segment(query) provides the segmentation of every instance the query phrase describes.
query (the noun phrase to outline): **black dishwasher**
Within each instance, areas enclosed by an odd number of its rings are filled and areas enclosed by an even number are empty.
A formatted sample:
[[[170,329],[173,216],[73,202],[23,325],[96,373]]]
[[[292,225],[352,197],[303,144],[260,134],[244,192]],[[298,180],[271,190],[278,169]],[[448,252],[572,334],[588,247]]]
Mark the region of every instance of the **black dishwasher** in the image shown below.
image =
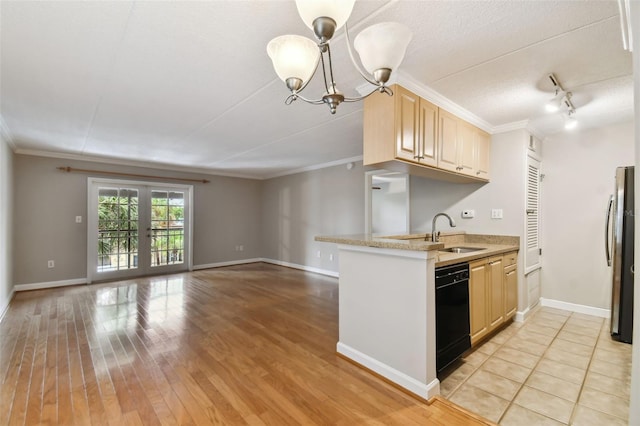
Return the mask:
[[[469,272],[468,263],[435,268],[436,315],[436,366],[438,374],[471,347],[470,334],[469,301]]]

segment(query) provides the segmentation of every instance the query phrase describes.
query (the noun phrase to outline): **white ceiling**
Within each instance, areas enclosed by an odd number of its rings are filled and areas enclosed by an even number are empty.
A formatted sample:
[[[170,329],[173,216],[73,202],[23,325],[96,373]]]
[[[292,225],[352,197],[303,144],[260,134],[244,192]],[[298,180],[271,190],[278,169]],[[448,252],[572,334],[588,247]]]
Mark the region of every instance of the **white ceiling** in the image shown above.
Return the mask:
[[[0,122],[18,153],[37,153],[72,158],[104,159],[258,178],[266,178],[362,154],[362,103],[342,104],[333,117],[326,106],[307,105],[300,101],[286,107],[287,88],[276,76],[266,52],[266,43],[277,35],[292,33],[313,37],[299,18],[294,1],[64,1],[36,2],[0,1]],[[566,89],[572,91],[580,126],[597,126],[633,118],[633,91],[631,53],[623,51],[617,2],[596,0],[564,1],[358,1],[349,22],[352,35],[374,22],[399,21],[410,27],[414,35],[395,80],[493,133],[524,125],[542,137],[562,130],[562,115],[544,113],[544,104],[554,93],[546,75],[552,71]],[[338,87],[349,96],[363,83],[350,64],[342,31],[335,38],[332,49]],[[319,98],[320,86],[311,83],[305,92],[310,98]]]

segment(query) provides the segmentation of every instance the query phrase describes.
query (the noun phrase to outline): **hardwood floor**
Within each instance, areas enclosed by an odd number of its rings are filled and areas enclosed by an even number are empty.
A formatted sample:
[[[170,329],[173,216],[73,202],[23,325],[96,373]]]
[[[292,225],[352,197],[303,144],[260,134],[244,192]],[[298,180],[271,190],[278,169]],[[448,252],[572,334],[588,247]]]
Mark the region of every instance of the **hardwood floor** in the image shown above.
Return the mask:
[[[443,399],[428,405],[409,396],[380,379],[335,355],[338,332],[338,288],[336,279],[271,265],[258,263],[246,265],[102,284],[17,293],[0,325],[0,424],[195,425],[218,424],[234,425],[365,424],[391,425],[427,424],[432,425],[473,424],[473,417],[453,409]]]

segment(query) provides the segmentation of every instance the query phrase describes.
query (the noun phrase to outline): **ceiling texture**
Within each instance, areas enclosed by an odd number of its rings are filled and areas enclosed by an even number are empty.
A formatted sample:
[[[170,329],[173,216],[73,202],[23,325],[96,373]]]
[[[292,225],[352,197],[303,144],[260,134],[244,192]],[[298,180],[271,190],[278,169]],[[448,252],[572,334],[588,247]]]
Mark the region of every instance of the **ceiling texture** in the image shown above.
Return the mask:
[[[0,125],[17,153],[57,156],[263,179],[362,156],[362,102],[339,105],[336,115],[331,115],[327,106],[308,105],[300,101],[284,105],[288,90],[275,74],[265,48],[270,39],[283,34],[313,35],[300,19],[294,1],[39,1],[0,1]],[[592,127],[633,119],[633,87],[631,53],[623,49],[618,2],[595,0],[567,1],[376,1],[358,0],[348,23],[352,38],[368,25],[389,20],[406,24],[414,34],[395,81],[491,133],[526,127],[541,138],[564,130],[562,115],[545,113],[544,104],[555,94],[547,75],[552,71],[566,90],[571,91],[580,127]],[[336,83],[346,96],[356,96],[364,83],[350,63],[342,29],[332,41]],[[319,74],[303,93],[309,98],[320,98]]]

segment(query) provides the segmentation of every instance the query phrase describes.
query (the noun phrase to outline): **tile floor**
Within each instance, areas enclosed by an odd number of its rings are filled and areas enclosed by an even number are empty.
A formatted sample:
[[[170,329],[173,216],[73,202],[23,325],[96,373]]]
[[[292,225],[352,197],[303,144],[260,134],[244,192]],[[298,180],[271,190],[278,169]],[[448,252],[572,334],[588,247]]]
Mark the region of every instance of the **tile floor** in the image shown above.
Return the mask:
[[[613,341],[609,334],[609,321],[601,318],[545,307],[537,309],[524,323],[513,323],[462,359],[448,371],[441,384],[441,393],[450,400],[501,425],[626,425],[630,394],[631,345]]]

